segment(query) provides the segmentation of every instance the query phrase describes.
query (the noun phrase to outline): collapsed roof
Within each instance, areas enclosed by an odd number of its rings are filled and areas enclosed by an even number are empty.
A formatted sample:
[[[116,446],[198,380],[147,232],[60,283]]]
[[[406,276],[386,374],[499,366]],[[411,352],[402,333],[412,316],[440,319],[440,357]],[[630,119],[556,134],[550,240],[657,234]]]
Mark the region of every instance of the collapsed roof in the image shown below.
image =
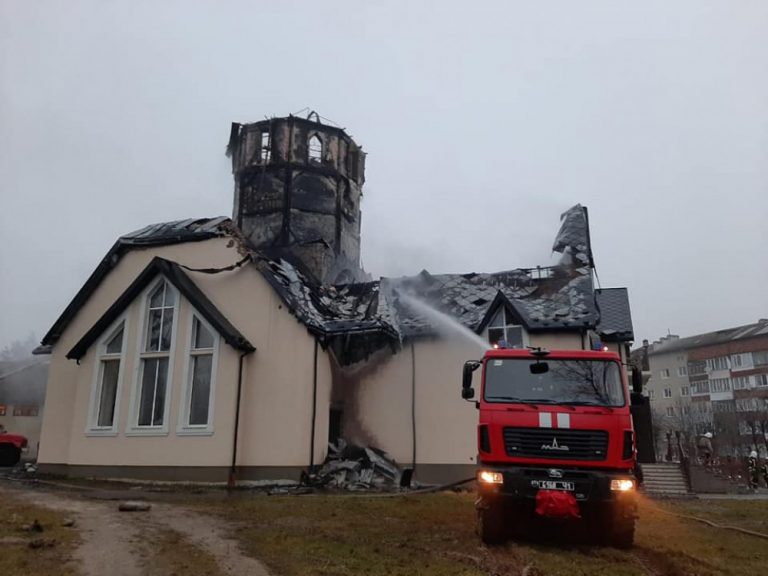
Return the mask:
[[[593,262],[586,209],[577,204],[564,213],[552,249],[563,255],[557,265],[492,273],[445,274],[433,275],[425,270],[414,276],[381,279],[377,281],[333,286],[317,284],[290,255],[253,249],[230,219],[224,217],[175,221],[148,226],[119,239],[42,341],[43,346],[48,348],[56,342],[66,326],[102,280],[117,263],[124,252],[133,248],[203,240],[218,236],[235,237],[250,255],[250,259],[296,317],[325,344],[333,347],[342,363],[347,364],[364,358],[377,349],[387,346],[398,347],[404,339],[439,334],[445,321],[455,321],[475,333],[483,330],[499,306],[503,306],[529,331],[578,330],[597,330],[606,340],[627,341],[633,338],[630,312],[626,289],[595,290],[593,284]]]
[[[314,333],[329,338],[344,335],[344,356],[350,361],[370,352],[370,345],[381,344],[382,339],[364,344],[349,341],[356,335],[376,333],[397,343],[404,339],[439,334],[444,327],[440,325],[452,320],[475,332],[481,332],[502,304],[528,331],[595,330],[607,341],[630,341],[633,337],[627,290],[622,288],[594,290],[592,277],[593,262],[586,209],[577,204],[561,216],[562,223],[552,249],[563,255],[558,265],[544,268],[518,269],[494,273],[445,274],[433,275],[425,270],[414,276],[395,278],[382,278],[378,281],[338,286],[313,285],[301,272],[298,264],[281,258],[260,260],[260,269],[269,282],[284,299],[293,313]]]

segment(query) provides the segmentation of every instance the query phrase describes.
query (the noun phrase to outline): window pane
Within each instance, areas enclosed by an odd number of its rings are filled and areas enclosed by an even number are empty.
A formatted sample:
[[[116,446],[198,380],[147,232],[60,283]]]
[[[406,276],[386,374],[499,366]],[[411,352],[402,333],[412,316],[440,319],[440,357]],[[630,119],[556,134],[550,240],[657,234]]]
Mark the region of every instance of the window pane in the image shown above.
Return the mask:
[[[201,355],[192,358],[192,376],[190,400],[189,421],[189,425],[204,425],[208,423],[208,417],[212,364],[212,355]]]
[[[148,426],[152,425],[152,421],[153,405],[155,393],[155,382],[156,382],[159,359],[143,359],[143,366],[142,381],[140,398],[138,426]]]
[[[168,358],[163,358],[158,360],[158,364],[157,379],[155,389],[155,399],[154,412],[152,421],[152,425],[157,426],[163,425],[164,413],[165,395],[167,379],[168,363]]]
[[[498,310],[489,324],[490,327],[500,327],[504,325],[503,312],[503,307]]]
[[[112,339],[107,343],[106,349],[106,353],[110,354],[115,353],[120,353],[122,349],[123,329],[122,327],[118,333],[114,335]]]
[[[506,330],[507,342],[508,346],[517,347],[523,347],[523,336],[521,327],[507,327]]]
[[[158,426],[163,424],[166,383],[167,382],[168,358],[151,358],[143,360],[142,384],[140,397],[138,426]]]
[[[109,427],[113,425],[114,419],[114,415],[120,360],[109,360],[102,363],[102,378],[99,403],[98,407],[97,426],[102,426]]]
[[[160,351],[166,351],[170,350],[172,330],[173,324],[174,312],[173,308],[167,308],[163,310],[163,316],[161,333],[160,344]]]
[[[153,293],[150,298],[150,308],[161,308],[163,304],[163,294],[165,285],[163,282]]]
[[[490,328],[488,331],[489,343],[492,345],[497,343],[504,338],[504,328]]]
[[[165,298],[164,303],[165,307],[171,307],[175,305],[176,297],[174,290],[166,283]]]
[[[213,334],[195,317],[194,324],[193,347],[195,349],[205,349],[212,348],[214,341]]]
[[[146,343],[145,351],[155,351],[159,350],[160,336],[160,332],[162,317],[162,309],[150,310],[148,320]]]

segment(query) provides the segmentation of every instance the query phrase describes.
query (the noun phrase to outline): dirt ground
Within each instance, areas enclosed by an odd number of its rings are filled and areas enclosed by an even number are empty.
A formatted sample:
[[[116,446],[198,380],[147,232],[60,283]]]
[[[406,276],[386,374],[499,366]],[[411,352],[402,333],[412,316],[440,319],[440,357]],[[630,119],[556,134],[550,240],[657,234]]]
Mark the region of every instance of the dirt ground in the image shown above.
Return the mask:
[[[194,512],[179,506],[151,501],[151,510],[144,512],[122,512],[118,510],[119,500],[87,498],[87,494],[36,489],[32,490],[0,485],[0,498],[7,498],[60,512],[73,519],[81,537],[72,559],[76,572],[88,576],[138,576],[182,573],[186,575],[199,574],[268,576],[269,572],[259,561],[242,553],[239,544],[227,535],[228,530],[223,519]]]
[[[768,540],[699,523],[673,514],[693,515],[759,532],[768,532],[768,501],[689,501],[659,502],[642,499],[635,547],[627,551],[560,539],[548,532],[547,538],[513,542],[490,548],[482,545],[474,533],[473,493],[449,493],[390,497],[355,495],[268,496],[245,492],[227,496],[222,490],[198,493],[188,491],[160,492],[121,488],[117,490],[95,484],[68,488],[0,482],[0,533],[16,555],[0,554],[0,572],[5,576],[28,574],[33,566],[36,576],[67,574],[83,576],[109,575],[128,576],[217,576],[235,574],[289,576],[372,575],[480,576],[499,575],[546,576],[600,575],[623,576],[701,576],[758,574],[768,565]],[[60,543],[45,552],[28,549],[32,536],[19,537],[19,526],[39,516],[46,527],[42,535],[55,537]],[[145,499],[152,505],[148,512],[119,512],[118,503],[130,499]],[[59,528],[65,520],[76,521],[72,529]]]

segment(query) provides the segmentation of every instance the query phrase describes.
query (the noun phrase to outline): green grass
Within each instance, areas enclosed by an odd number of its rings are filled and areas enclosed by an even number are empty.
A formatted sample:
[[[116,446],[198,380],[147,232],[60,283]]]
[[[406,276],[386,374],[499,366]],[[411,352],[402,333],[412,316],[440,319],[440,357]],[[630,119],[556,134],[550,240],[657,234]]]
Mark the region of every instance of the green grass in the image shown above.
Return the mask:
[[[30,574],[37,576],[64,576],[76,574],[75,568],[71,562],[72,552],[80,540],[76,528],[62,526],[62,522],[67,518],[66,514],[33,505],[14,496],[13,491],[3,489],[0,493],[0,558],[0,576],[26,576]],[[28,545],[31,541],[42,539],[54,545],[32,550]],[[36,519],[43,528],[42,533],[23,530],[25,526],[32,524]]]
[[[667,514],[664,510],[703,516],[710,505],[701,502],[655,503],[641,501],[635,548],[627,552],[606,547],[547,542],[547,538],[526,542],[511,542],[503,546],[490,548],[481,545],[474,531],[474,495],[444,493],[408,497],[383,497],[320,495],[270,497],[241,495],[222,502],[196,501],[196,505],[235,521],[237,537],[247,552],[265,562],[276,575],[444,575],[519,574],[556,576],[601,575],[631,576],[653,574],[677,576],[740,575],[761,573],[768,564],[768,547],[765,540],[716,529]],[[740,518],[744,525],[756,528],[768,512],[768,502],[729,502],[722,507],[732,518]]]

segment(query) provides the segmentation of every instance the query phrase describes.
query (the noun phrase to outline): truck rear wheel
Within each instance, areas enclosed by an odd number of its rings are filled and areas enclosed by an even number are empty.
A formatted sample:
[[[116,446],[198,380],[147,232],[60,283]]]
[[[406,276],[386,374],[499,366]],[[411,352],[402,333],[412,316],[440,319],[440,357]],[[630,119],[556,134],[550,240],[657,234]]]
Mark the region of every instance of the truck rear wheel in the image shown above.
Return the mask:
[[[15,466],[19,462],[21,453],[17,447],[11,444],[0,444],[0,466]]]
[[[477,508],[478,515],[477,524],[477,531],[483,543],[489,545],[494,545],[503,543],[506,538],[506,534],[502,507],[497,503],[480,502]]]

